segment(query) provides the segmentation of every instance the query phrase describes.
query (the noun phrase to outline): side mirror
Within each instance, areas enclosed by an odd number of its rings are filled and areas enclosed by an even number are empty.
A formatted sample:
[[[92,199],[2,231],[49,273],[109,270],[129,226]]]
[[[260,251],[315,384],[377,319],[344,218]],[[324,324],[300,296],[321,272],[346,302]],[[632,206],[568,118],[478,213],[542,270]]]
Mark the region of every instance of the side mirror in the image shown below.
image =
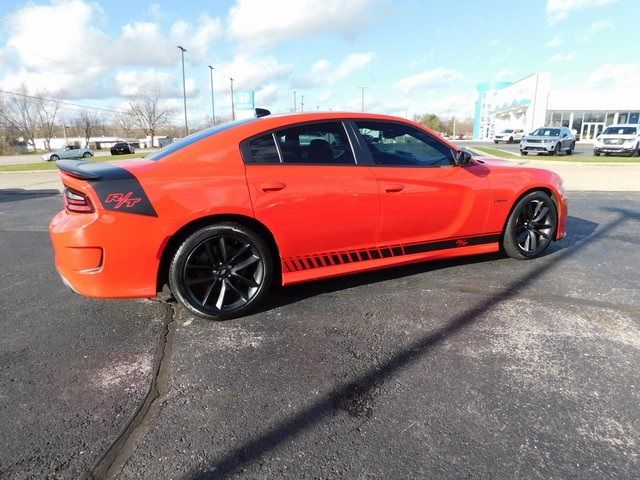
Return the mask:
[[[471,160],[473,155],[469,152],[465,150],[461,150],[455,153],[455,161],[456,165],[460,165],[460,166],[468,164]]]

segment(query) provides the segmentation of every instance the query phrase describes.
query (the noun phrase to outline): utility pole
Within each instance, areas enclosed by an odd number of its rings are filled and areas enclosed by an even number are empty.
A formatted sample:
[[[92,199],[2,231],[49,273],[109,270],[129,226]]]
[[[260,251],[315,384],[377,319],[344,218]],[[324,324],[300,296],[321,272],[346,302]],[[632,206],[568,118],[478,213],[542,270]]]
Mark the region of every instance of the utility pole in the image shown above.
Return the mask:
[[[234,79],[230,77],[229,76],[230,84],[231,100],[232,116],[232,120],[235,120],[235,113],[234,98],[234,94],[233,83]]]
[[[365,90],[367,87],[362,86],[360,87],[356,87],[361,90],[361,111],[363,112],[365,111],[364,107],[365,97]]]
[[[301,95],[301,112],[304,112],[304,95]]]
[[[211,94],[212,114],[212,119],[214,127],[216,125],[215,112],[214,95],[213,76],[213,72],[214,68],[210,65],[207,67],[210,69],[211,85]]]
[[[185,130],[185,136],[188,136],[189,132],[188,127],[187,115],[186,94],[186,81],[185,77],[184,58],[184,54],[187,50],[181,46],[176,47],[181,50],[182,65],[183,87],[184,112]]]
[[[293,91],[293,112],[295,113],[297,110],[296,91]]]

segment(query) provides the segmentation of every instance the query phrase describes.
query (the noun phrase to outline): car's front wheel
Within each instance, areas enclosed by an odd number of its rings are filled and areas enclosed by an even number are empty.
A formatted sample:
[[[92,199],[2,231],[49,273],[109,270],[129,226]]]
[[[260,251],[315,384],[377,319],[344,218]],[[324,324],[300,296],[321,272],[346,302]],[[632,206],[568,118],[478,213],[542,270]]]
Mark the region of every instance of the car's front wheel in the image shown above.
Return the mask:
[[[92,157],[92,154],[89,152],[84,152],[83,154],[83,158],[87,158]]]
[[[274,262],[269,248],[263,238],[255,232],[243,225],[234,223],[222,223],[202,228],[185,239],[174,254],[169,270],[169,283],[173,294],[180,303],[193,313],[208,319],[221,320],[243,316],[255,308],[266,296],[274,275]]]
[[[59,160],[59,156],[54,154],[55,155],[51,155],[49,159],[51,161],[55,161]]]
[[[509,257],[520,259],[530,259],[541,255],[549,246],[555,234],[557,226],[557,213],[555,205],[551,199],[544,191],[534,191],[521,198],[515,206],[507,222],[503,237],[503,249]]]

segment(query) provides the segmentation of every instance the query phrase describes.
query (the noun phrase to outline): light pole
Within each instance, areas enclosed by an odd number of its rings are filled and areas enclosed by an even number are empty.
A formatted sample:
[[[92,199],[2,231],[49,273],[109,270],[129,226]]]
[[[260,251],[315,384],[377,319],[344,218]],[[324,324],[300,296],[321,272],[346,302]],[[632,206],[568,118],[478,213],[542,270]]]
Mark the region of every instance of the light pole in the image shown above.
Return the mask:
[[[295,113],[297,110],[296,91],[293,91],[293,112]]]
[[[301,95],[301,112],[304,112],[304,95]]]
[[[186,82],[185,77],[184,58],[184,54],[187,50],[181,46],[177,46],[178,50],[179,48],[181,52],[182,65],[183,87],[184,112],[185,128],[185,136],[188,136],[188,125],[187,116],[186,93]]]
[[[211,87],[211,94],[212,114],[212,119],[214,127],[216,125],[215,112],[214,96],[213,79],[213,72],[214,68],[210,65],[207,67],[210,69]]]
[[[363,86],[359,87],[356,87],[361,90],[361,111],[364,112],[364,107],[365,89],[368,87],[364,87]]]
[[[232,120],[235,120],[235,110],[234,101],[233,78],[229,77],[230,82],[231,102],[232,116]]]

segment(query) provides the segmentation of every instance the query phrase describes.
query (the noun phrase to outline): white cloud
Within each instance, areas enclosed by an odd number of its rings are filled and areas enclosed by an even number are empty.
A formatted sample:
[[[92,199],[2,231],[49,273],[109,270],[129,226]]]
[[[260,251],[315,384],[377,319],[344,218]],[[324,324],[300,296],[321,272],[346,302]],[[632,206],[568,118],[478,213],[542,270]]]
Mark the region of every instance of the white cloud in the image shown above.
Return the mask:
[[[394,88],[400,91],[406,95],[408,95],[418,89],[427,90],[442,87],[455,82],[461,78],[462,74],[457,71],[440,67],[435,69],[426,71],[403,78],[394,84]]]
[[[135,71],[127,70],[121,71],[116,74],[116,79],[117,91],[119,95],[127,97],[134,97],[143,93],[149,92],[158,93],[160,97],[168,98],[171,97],[180,97],[182,94],[182,87],[181,82],[174,73],[165,72],[152,69],[141,71]],[[186,96],[193,97],[198,95],[199,91],[193,78],[186,78],[185,83]]]
[[[507,69],[503,69],[500,71],[495,75],[493,80],[496,81],[504,80],[509,78],[513,78],[514,74],[513,70]]]
[[[288,78],[291,74],[293,70],[293,65],[279,63],[275,57],[271,56],[257,57],[241,54],[234,58],[232,62],[220,65],[217,69],[214,78],[215,85],[214,88],[218,90],[226,90],[229,86],[229,77],[234,78],[234,87],[241,89],[259,89],[275,80]],[[222,82],[217,80],[221,78]]]
[[[502,41],[498,38],[493,38],[495,39],[492,39],[487,42],[487,46],[494,46],[492,47],[498,46],[501,42]]]
[[[303,78],[296,83],[302,87],[330,86],[335,84],[335,83],[348,77],[354,72],[367,66],[374,60],[375,56],[371,51],[366,53],[353,53],[344,58],[334,69],[331,62],[323,59],[316,61],[312,66],[308,75]]]
[[[271,83],[266,85],[262,88],[255,92],[255,96],[254,98],[256,106],[264,108],[276,102],[280,97],[280,89],[274,84]]]
[[[626,63],[621,63],[617,64],[605,64],[600,67],[589,75],[585,84],[586,88],[605,88],[609,90],[626,89],[640,89],[640,64]]]
[[[580,40],[584,42],[588,42],[595,35],[602,32],[615,30],[615,25],[612,21],[608,20],[601,20],[592,23],[587,29],[581,37],[580,35]]]
[[[372,17],[366,11],[379,0],[273,0],[269,1],[259,0],[237,0],[228,13],[228,28],[230,35],[243,41],[246,47],[257,47],[276,43],[282,40],[300,39],[332,31],[337,31],[350,36],[359,31]]]
[[[562,37],[558,36],[556,36],[545,43],[545,46],[549,48],[553,48],[561,46],[565,43]]]
[[[576,56],[572,53],[567,53],[569,54],[556,54],[551,57],[549,61],[549,62],[554,63],[569,62],[574,60]]]
[[[613,3],[618,0],[547,0],[546,12],[548,24],[554,24],[568,17],[571,12],[589,7],[601,7]]]

